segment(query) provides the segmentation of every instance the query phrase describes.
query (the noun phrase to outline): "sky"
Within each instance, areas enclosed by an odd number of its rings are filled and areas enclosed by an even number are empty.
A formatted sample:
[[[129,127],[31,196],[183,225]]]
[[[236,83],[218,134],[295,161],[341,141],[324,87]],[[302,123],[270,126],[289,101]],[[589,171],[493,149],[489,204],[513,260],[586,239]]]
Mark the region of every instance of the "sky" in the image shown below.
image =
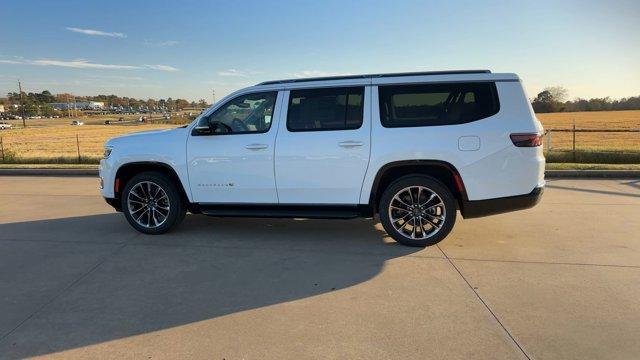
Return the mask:
[[[0,94],[17,91],[17,79],[21,80],[25,92],[48,90],[54,93],[69,92],[79,95],[113,94],[141,98],[180,98],[211,101],[214,89],[217,99],[235,90],[267,80],[330,75],[470,69],[489,69],[495,72],[515,72],[522,78],[530,98],[547,86],[565,86],[571,98],[640,96],[640,1],[401,1],[347,1],[146,1],[55,1],[3,0],[0,21]]]

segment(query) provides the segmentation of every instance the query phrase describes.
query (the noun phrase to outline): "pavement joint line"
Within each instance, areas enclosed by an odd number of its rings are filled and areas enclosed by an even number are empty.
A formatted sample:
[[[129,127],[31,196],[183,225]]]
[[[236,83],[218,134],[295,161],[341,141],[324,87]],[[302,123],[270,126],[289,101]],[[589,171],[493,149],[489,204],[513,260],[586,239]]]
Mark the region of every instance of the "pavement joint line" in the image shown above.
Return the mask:
[[[0,337],[0,343],[6,339],[28,321],[31,319],[64,294],[65,293],[73,288],[77,284],[97,270],[99,267],[109,259],[114,256],[127,246],[129,244],[122,244],[113,251],[108,254],[101,259],[84,273],[65,287],[52,296],[40,306],[18,324],[16,326]]]
[[[459,258],[451,257],[452,260],[465,261],[489,262],[506,263],[536,264],[543,265],[555,265],[578,266],[610,267],[625,268],[635,268],[640,269],[640,265],[624,265],[608,264],[586,263],[555,262],[541,261],[514,260],[485,259]]]
[[[476,296],[493,317],[508,336],[522,353],[528,360],[532,358],[528,355],[520,344],[503,324],[497,316],[476,290],[469,282],[459,269],[443,250],[442,250],[438,244],[436,245],[444,255],[446,259],[461,277],[470,289]]]

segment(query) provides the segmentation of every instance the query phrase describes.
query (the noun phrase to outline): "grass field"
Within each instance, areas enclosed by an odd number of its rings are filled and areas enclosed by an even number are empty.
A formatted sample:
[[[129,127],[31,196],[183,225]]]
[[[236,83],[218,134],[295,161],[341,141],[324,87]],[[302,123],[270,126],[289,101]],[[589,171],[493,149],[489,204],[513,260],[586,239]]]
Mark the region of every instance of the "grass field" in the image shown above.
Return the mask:
[[[103,151],[103,145],[109,138],[133,132],[176,127],[176,124],[145,124],[137,123],[104,125],[105,120],[116,120],[119,116],[111,116],[87,117],[80,119],[86,123],[82,126],[69,126],[71,119],[39,119],[27,120],[27,129],[19,128],[0,131],[5,152],[5,162],[30,163],[73,163],[78,161],[76,135],[79,140],[80,153],[83,162],[97,162]],[[537,114],[546,129],[557,128],[572,128],[574,120],[577,128],[587,128],[640,129],[640,111],[560,113]],[[576,133],[577,150],[590,150],[640,153],[640,133]],[[552,134],[552,150],[566,150],[571,149],[572,134],[556,132]],[[11,120],[13,126],[21,126],[21,120]],[[132,120],[140,116],[124,116],[126,120]],[[608,160],[598,158],[597,162],[617,162]],[[565,158],[560,156],[561,161]]]
[[[640,109],[632,111],[614,111],[563,113],[555,113],[537,114],[538,119],[542,122],[546,130],[553,129],[571,129],[575,120],[576,129],[640,129]],[[640,151],[640,133],[578,133],[576,135],[576,150],[624,151]],[[566,132],[551,132],[551,146],[553,150],[567,150],[572,149],[572,133]],[[544,141],[549,142],[548,136]]]
[[[46,126],[32,126],[28,124],[26,129],[5,130],[0,133],[5,154],[5,162],[39,163],[44,162],[78,162],[78,147],[83,162],[96,162],[102,154],[104,143],[109,139],[124,134],[142,131],[172,128],[178,126],[173,124],[144,124],[138,123],[122,125],[95,125],[71,126],[66,119],[64,125],[58,124]]]

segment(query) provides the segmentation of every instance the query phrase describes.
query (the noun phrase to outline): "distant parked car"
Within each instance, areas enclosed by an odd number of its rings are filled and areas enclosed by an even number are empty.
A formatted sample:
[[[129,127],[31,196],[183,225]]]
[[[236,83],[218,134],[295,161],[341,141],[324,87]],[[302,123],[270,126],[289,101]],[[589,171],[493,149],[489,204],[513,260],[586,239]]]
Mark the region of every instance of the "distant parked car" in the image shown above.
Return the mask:
[[[13,126],[10,124],[2,122],[1,124],[0,122],[0,130],[10,129]]]
[[[80,121],[75,120],[71,122],[71,125],[78,126],[84,125],[84,123]]]
[[[106,125],[110,125],[111,123],[111,121],[109,120],[105,120],[104,123]]]

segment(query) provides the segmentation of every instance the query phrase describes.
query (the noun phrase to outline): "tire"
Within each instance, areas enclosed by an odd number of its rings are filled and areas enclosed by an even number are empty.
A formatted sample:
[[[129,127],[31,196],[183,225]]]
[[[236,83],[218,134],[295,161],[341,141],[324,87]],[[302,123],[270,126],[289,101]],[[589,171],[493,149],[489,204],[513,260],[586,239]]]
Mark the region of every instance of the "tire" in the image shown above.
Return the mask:
[[[447,236],[454,226],[456,218],[456,203],[454,197],[444,184],[432,177],[420,175],[410,175],[401,178],[390,184],[382,195],[378,210],[381,222],[388,235],[401,244],[408,246],[423,247],[437,244]],[[418,202],[414,200],[419,197]]]
[[[186,208],[176,184],[167,176],[158,172],[143,172],[130,179],[125,186],[121,196],[122,211],[130,225],[140,232],[153,235],[165,233],[175,227],[185,218]],[[152,196],[146,196],[150,192]]]

